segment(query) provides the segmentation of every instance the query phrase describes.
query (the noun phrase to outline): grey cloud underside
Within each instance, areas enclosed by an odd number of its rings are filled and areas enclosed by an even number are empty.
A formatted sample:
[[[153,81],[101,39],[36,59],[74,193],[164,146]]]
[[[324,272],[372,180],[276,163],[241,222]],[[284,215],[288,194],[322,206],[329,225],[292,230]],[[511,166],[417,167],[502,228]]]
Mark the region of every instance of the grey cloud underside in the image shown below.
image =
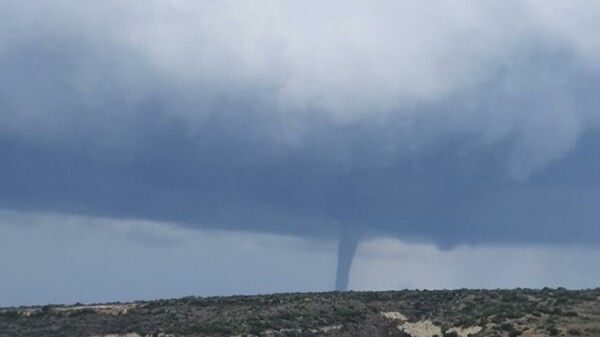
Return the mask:
[[[2,141],[2,171],[0,199],[3,208],[53,211],[123,218],[140,218],[176,222],[184,225],[210,228],[251,230],[317,237],[337,235],[339,223],[398,237],[424,237],[445,245],[467,242],[564,242],[597,243],[600,230],[597,225],[600,180],[597,173],[598,161],[585,156],[595,152],[600,136],[589,136],[575,153],[572,160],[561,163],[525,183],[506,183],[493,178],[441,169],[425,172],[404,166],[347,173],[321,172],[299,167],[294,163],[252,170],[207,167],[201,164],[191,165],[185,159],[159,156],[123,166],[97,159],[29,148]],[[461,163],[435,160],[428,163],[437,167]]]
[[[219,53],[198,71],[189,60],[189,77],[156,65],[143,48],[125,48],[108,38],[83,33],[69,35],[59,31],[44,37],[23,38],[15,43],[1,35],[0,64],[0,208],[30,211],[48,211],[120,218],[137,218],[165,221],[192,227],[262,231],[312,237],[338,237],[341,225],[365,233],[431,240],[443,246],[485,242],[520,242],[597,243],[600,236],[599,215],[600,187],[598,118],[600,73],[568,45],[525,34],[515,50],[503,51],[499,57],[473,57],[474,69],[449,69],[470,62],[455,62],[470,55],[448,51],[448,69],[439,68],[440,87],[417,82],[431,69],[415,64],[417,74],[398,86],[395,76],[412,67],[401,64],[360,64],[366,55],[336,54],[334,59],[351,64],[341,69],[351,73],[355,60],[371,78],[347,78],[357,87],[318,76],[297,79],[292,76],[312,67],[298,69],[274,56],[265,60],[267,66],[238,74],[237,62],[256,58],[220,59]],[[282,47],[273,41],[253,41],[276,54]],[[448,81],[452,75],[470,80]],[[192,42],[183,38],[174,48]],[[418,93],[409,90],[413,81]],[[338,68],[331,76],[341,76]]]
[[[0,207],[12,209],[63,212],[122,218],[139,218],[173,222],[188,226],[273,232],[312,237],[338,237],[340,225],[361,228],[366,232],[409,238],[430,239],[444,246],[468,242],[564,242],[597,243],[599,237],[600,161],[597,152],[600,134],[588,130],[569,154],[524,180],[513,180],[506,170],[519,135],[513,135],[493,144],[485,144],[475,132],[447,132],[433,143],[418,149],[390,154],[377,153],[394,136],[400,144],[405,136],[396,134],[395,121],[344,126],[321,123],[309,126],[303,145],[292,149],[274,143],[259,113],[247,113],[245,102],[215,104],[215,111],[193,135],[188,132],[185,120],[170,117],[165,107],[170,105],[168,97],[158,97],[136,105],[132,125],[126,148],[118,150],[96,145],[84,134],[46,142],[7,131],[0,140],[1,176]],[[476,109],[539,109],[535,99],[513,101],[491,84],[468,96],[482,95]],[[599,81],[587,77],[577,90],[577,109],[596,109],[596,97],[586,89]],[[461,110],[460,98],[424,108],[424,115],[435,109]],[[423,125],[413,126],[413,133],[427,134],[436,128],[426,119]],[[117,111],[124,108],[114,103],[108,108]],[[554,130],[544,130],[552,138]]]

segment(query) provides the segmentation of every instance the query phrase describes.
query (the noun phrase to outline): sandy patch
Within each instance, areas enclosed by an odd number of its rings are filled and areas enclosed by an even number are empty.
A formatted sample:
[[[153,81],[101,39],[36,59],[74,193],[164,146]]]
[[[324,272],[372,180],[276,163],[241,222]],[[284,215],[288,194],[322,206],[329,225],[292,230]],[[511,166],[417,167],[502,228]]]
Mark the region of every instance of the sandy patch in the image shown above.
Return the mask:
[[[387,319],[397,323],[397,328],[402,331],[409,334],[414,337],[430,337],[436,335],[441,336],[442,332],[441,327],[436,325],[431,320],[426,320],[414,322],[407,322],[406,316],[399,312],[382,312],[381,314]],[[471,326],[469,327],[454,327],[448,330],[448,332],[455,331],[459,337],[467,337],[471,334],[479,333],[483,328],[479,326]]]
[[[449,332],[454,331],[458,334],[459,337],[467,337],[470,335],[479,333],[483,328],[479,326],[473,326],[469,327],[455,327],[448,330]]]
[[[425,321],[420,321],[412,323],[406,322],[396,327],[402,331],[407,333],[414,337],[430,337],[434,335],[442,336],[441,327],[436,325],[432,322],[428,320],[423,320]]]
[[[407,321],[407,320],[406,316],[399,312],[382,312],[381,314],[386,318],[390,320]]]
[[[113,305],[89,305],[66,307],[60,307],[52,308],[53,311],[58,312],[70,312],[84,310],[91,310],[97,313],[115,315],[125,314],[131,309],[138,307],[140,305],[134,304],[115,304]]]

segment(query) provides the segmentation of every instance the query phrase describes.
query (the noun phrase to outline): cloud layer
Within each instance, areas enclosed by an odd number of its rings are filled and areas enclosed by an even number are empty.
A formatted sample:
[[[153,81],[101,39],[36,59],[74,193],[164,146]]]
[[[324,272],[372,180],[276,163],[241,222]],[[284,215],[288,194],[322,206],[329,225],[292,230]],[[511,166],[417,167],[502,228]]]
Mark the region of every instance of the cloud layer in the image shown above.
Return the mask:
[[[600,101],[595,91],[600,81],[599,4],[592,1],[452,1],[441,4],[433,1],[383,1],[376,4],[353,1],[316,2],[268,1],[91,1],[0,2],[0,157],[1,209],[43,210],[121,218],[153,219],[206,228],[238,229],[321,237],[337,235],[340,223],[374,233],[432,240],[444,246],[467,242],[596,242],[600,176],[596,173]]]

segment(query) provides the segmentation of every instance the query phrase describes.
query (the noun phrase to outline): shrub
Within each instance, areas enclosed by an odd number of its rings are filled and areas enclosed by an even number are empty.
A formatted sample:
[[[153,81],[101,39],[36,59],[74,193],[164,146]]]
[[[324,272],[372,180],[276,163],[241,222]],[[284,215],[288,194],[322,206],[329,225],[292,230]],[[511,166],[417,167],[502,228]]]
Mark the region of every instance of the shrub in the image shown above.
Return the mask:
[[[522,335],[522,332],[521,331],[516,329],[512,329],[509,333],[508,336],[511,337],[516,337]]]
[[[11,311],[0,312],[0,318],[4,318],[12,320],[14,319],[18,319],[20,316],[20,315],[18,311],[9,310]]]

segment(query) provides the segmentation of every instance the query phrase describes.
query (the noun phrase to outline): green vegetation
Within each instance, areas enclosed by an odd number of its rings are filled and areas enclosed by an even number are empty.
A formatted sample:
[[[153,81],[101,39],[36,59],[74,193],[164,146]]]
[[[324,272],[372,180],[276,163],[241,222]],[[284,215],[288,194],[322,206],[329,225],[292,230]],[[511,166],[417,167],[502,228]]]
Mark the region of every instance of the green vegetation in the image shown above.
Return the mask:
[[[0,309],[0,337],[33,336],[99,336],[134,332],[142,336],[157,336],[161,333],[173,336],[384,336],[410,337],[402,326],[422,322],[439,327],[439,337],[463,337],[459,332],[472,326],[480,329],[473,336],[481,337],[492,336],[510,337],[527,336],[600,336],[600,289],[576,291],[546,288],[541,290],[520,289],[512,290],[485,290],[366,292],[287,294],[199,298],[190,296],[179,299],[94,306],[70,306],[50,305],[38,307]],[[383,313],[401,313],[402,319],[384,316]]]

